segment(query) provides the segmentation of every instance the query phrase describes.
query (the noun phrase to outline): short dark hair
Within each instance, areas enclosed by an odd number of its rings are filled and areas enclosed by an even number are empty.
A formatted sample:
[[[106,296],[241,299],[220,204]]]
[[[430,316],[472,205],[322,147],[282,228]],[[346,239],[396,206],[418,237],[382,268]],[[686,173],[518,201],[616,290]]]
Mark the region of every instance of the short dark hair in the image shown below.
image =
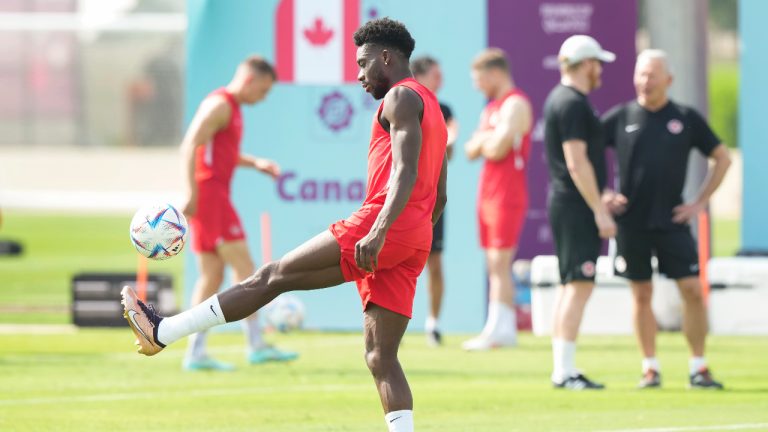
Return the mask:
[[[478,54],[475,58],[472,64],[472,68],[477,70],[498,69],[508,72],[510,69],[507,57],[504,51],[498,48],[487,48]]]
[[[422,56],[415,59],[410,62],[410,68],[412,73],[416,76],[420,76],[425,74],[434,66],[439,63],[433,58],[429,56]]]
[[[248,66],[252,71],[262,74],[270,76],[273,80],[277,80],[277,75],[275,70],[271,63],[269,63],[266,59],[259,55],[251,55],[242,62],[242,65]]]
[[[354,33],[353,37],[355,45],[360,47],[366,44],[376,44],[384,47],[393,48],[399,51],[408,59],[413,51],[416,43],[403,23],[385,17],[369,21],[362,26]]]

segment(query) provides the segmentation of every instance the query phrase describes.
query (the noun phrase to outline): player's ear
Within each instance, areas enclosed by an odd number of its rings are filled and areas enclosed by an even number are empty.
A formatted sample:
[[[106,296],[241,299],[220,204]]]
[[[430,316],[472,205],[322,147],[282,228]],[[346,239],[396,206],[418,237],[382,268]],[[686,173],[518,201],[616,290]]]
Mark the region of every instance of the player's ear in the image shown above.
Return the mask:
[[[392,57],[390,51],[386,49],[384,49],[381,51],[381,55],[385,65],[388,65]]]

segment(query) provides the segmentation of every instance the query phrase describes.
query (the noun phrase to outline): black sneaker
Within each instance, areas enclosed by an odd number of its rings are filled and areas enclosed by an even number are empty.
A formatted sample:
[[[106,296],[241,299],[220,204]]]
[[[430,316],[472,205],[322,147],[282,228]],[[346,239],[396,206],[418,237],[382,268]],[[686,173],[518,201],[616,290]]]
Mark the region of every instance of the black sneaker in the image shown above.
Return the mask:
[[[661,377],[659,372],[653,369],[648,369],[644,374],[637,387],[640,389],[651,388],[657,388],[661,387]]]
[[[704,368],[695,373],[690,376],[689,384],[689,388],[694,389],[710,389],[721,390],[724,388],[723,384],[713,379],[710,372],[708,368]]]
[[[440,331],[436,329],[426,333],[427,343],[428,346],[432,347],[436,347],[442,345],[442,337]]]
[[[567,378],[563,381],[559,383],[553,381],[553,386],[556,388],[560,388],[577,391],[586,390],[598,390],[606,388],[603,384],[597,383],[590,380],[582,374],[578,374],[578,375]]]

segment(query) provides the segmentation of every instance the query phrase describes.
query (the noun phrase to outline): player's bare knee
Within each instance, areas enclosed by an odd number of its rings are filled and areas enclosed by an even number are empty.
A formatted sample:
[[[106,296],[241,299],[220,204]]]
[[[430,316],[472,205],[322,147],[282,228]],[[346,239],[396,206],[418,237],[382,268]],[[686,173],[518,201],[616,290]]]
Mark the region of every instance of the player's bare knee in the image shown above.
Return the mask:
[[[365,352],[365,358],[367,366],[374,376],[380,376],[385,375],[390,368],[397,362],[396,354],[388,354],[379,349],[373,349]]]
[[[442,274],[442,262],[439,254],[435,255],[437,256],[430,255],[428,259],[427,268],[429,272],[432,277]]]
[[[443,274],[442,269],[440,265],[435,265],[437,266],[430,266],[428,269],[429,275],[432,280],[442,280]]]
[[[365,358],[366,364],[371,372],[375,372],[374,371],[379,363],[378,352],[374,350],[369,350],[371,351],[366,351],[364,356]]]
[[[274,269],[273,263],[267,263],[255,271],[256,272],[244,281],[242,283],[246,289],[263,289],[268,288],[268,282]]]
[[[266,264],[263,268],[266,268],[266,279],[267,289],[277,295],[290,291],[290,285],[287,281],[280,267],[280,261],[274,261]]]
[[[679,287],[680,293],[685,302],[690,303],[703,303],[703,298],[700,286],[698,283],[689,283],[685,284],[681,284]]]
[[[633,294],[636,305],[640,307],[650,307],[652,299],[652,290],[635,290]]]

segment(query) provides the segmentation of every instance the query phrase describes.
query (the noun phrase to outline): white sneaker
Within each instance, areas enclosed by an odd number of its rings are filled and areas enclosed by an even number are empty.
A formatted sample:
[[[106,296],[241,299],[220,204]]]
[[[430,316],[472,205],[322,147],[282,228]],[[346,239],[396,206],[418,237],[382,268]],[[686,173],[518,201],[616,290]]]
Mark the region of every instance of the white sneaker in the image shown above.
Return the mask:
[[[517,345],[516,337],[514,334],[502,335],[496,335],[490,336],[481,334],[478,336],[466,341],[462,344],[462,349],[469,351],[484,351],[496,348],[507,347],[513,347]]]

